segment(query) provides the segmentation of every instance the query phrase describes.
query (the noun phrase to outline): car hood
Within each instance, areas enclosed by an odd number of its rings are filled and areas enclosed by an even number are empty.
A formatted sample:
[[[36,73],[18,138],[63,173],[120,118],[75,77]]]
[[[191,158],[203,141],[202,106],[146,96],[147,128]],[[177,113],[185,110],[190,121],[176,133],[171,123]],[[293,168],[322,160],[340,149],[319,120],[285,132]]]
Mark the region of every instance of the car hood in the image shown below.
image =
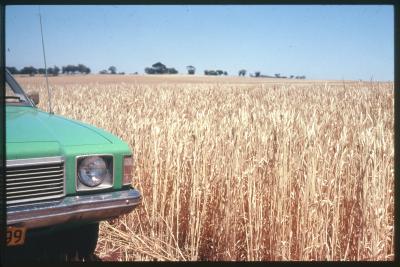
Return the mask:
[[[57,143],[61,146],[74,146],[85,145],[108,144],[113,143],[105,134],[104,136],[103,131],[92,126],[88,125],[56,115],[51,115],[36,108],[28,107],[6,105],[6,143],[21,143],[44,142],[48,142]]]

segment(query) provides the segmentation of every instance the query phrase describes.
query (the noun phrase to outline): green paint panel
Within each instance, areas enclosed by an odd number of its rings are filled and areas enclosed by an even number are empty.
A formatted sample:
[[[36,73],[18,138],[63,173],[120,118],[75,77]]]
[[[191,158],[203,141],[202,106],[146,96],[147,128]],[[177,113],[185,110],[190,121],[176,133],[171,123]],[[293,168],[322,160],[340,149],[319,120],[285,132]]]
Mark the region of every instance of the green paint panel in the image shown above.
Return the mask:
[[[7,160],[32,158],[45,157],[58,156],[62,155],[62,151],[59,143],[55,142],[21,142],[19,143],[6,143],[6,152]]]
[[[32,107],[10,106],[6,106],[6,142],[52,142],[54,141],[64,145],[99,144],[112,143],[93,127],[88,127],[80,123],[55,115],[51,115]]]
[[[55,115],[51,115],[36,108],[19,106],[6,106],[6,151],[7,159],[22,159],[42,157],[60,156],[64,156],[66,164],[66,191],[67,195],[72,195],[76,193],[76,156],[99,154],[106,154],[114,156],[114,189],[121,189],[122,185],[123,161],[123,156],[131,154],[129,146],[119,138],[103,130],[87,124]]]

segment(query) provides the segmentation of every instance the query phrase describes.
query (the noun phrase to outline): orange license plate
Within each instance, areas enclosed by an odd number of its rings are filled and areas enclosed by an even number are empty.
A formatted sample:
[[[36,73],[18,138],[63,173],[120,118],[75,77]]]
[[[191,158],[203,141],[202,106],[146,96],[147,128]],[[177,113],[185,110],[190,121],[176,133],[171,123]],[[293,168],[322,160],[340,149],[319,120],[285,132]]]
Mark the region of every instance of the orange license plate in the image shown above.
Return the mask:
[[[23,245],[25,241],[25,237],[26,229],[25,227],[19,227],[9,226],[11,227],[7,227],[7,233],[6,240],[7,246],[10,246]]]

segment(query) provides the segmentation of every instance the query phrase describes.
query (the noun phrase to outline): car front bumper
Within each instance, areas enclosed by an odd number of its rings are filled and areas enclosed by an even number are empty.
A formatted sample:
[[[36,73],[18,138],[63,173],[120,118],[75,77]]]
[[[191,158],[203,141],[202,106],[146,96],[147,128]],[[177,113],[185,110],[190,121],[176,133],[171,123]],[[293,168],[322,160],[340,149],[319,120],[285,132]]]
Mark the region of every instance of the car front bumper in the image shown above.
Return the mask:
[[[28,229],[37,228],[62,224],[70,222],[85,221],[99,221],[113,218],[131,211],[141,203],[142,199],[140,192],[134,189],[129,189],[120,191],[92,194],[94,195],[71,196],[65,197],[61,200],[53,201],[49,201],[41,203],[29,204],[7,207],[7,225],[26,227]]]

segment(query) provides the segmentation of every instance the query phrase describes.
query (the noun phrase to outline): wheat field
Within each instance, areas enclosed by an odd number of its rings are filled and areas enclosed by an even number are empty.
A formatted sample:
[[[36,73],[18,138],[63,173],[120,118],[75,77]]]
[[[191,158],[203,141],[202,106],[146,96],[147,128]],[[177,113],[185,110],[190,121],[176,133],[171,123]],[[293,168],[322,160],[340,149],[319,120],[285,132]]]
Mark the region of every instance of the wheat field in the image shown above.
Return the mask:
[[[153,260],[164,261],[258,261],[317,260],[394,260],[394,83],[339,81],[306,81],[229,77],[147,76],[90,75],[50,77],[49,81],[52,88],[54,113],[82,121],[110,131],[128,143],[134,154],[134,170],[132,184],[143,193],[143,205],[125,217],[100,223],[100,236],[96,252],[102,260],[141,261]],[[44,77],[16,77],[27,91],[40,91],[40,108],[47,111],[47,94]]]

